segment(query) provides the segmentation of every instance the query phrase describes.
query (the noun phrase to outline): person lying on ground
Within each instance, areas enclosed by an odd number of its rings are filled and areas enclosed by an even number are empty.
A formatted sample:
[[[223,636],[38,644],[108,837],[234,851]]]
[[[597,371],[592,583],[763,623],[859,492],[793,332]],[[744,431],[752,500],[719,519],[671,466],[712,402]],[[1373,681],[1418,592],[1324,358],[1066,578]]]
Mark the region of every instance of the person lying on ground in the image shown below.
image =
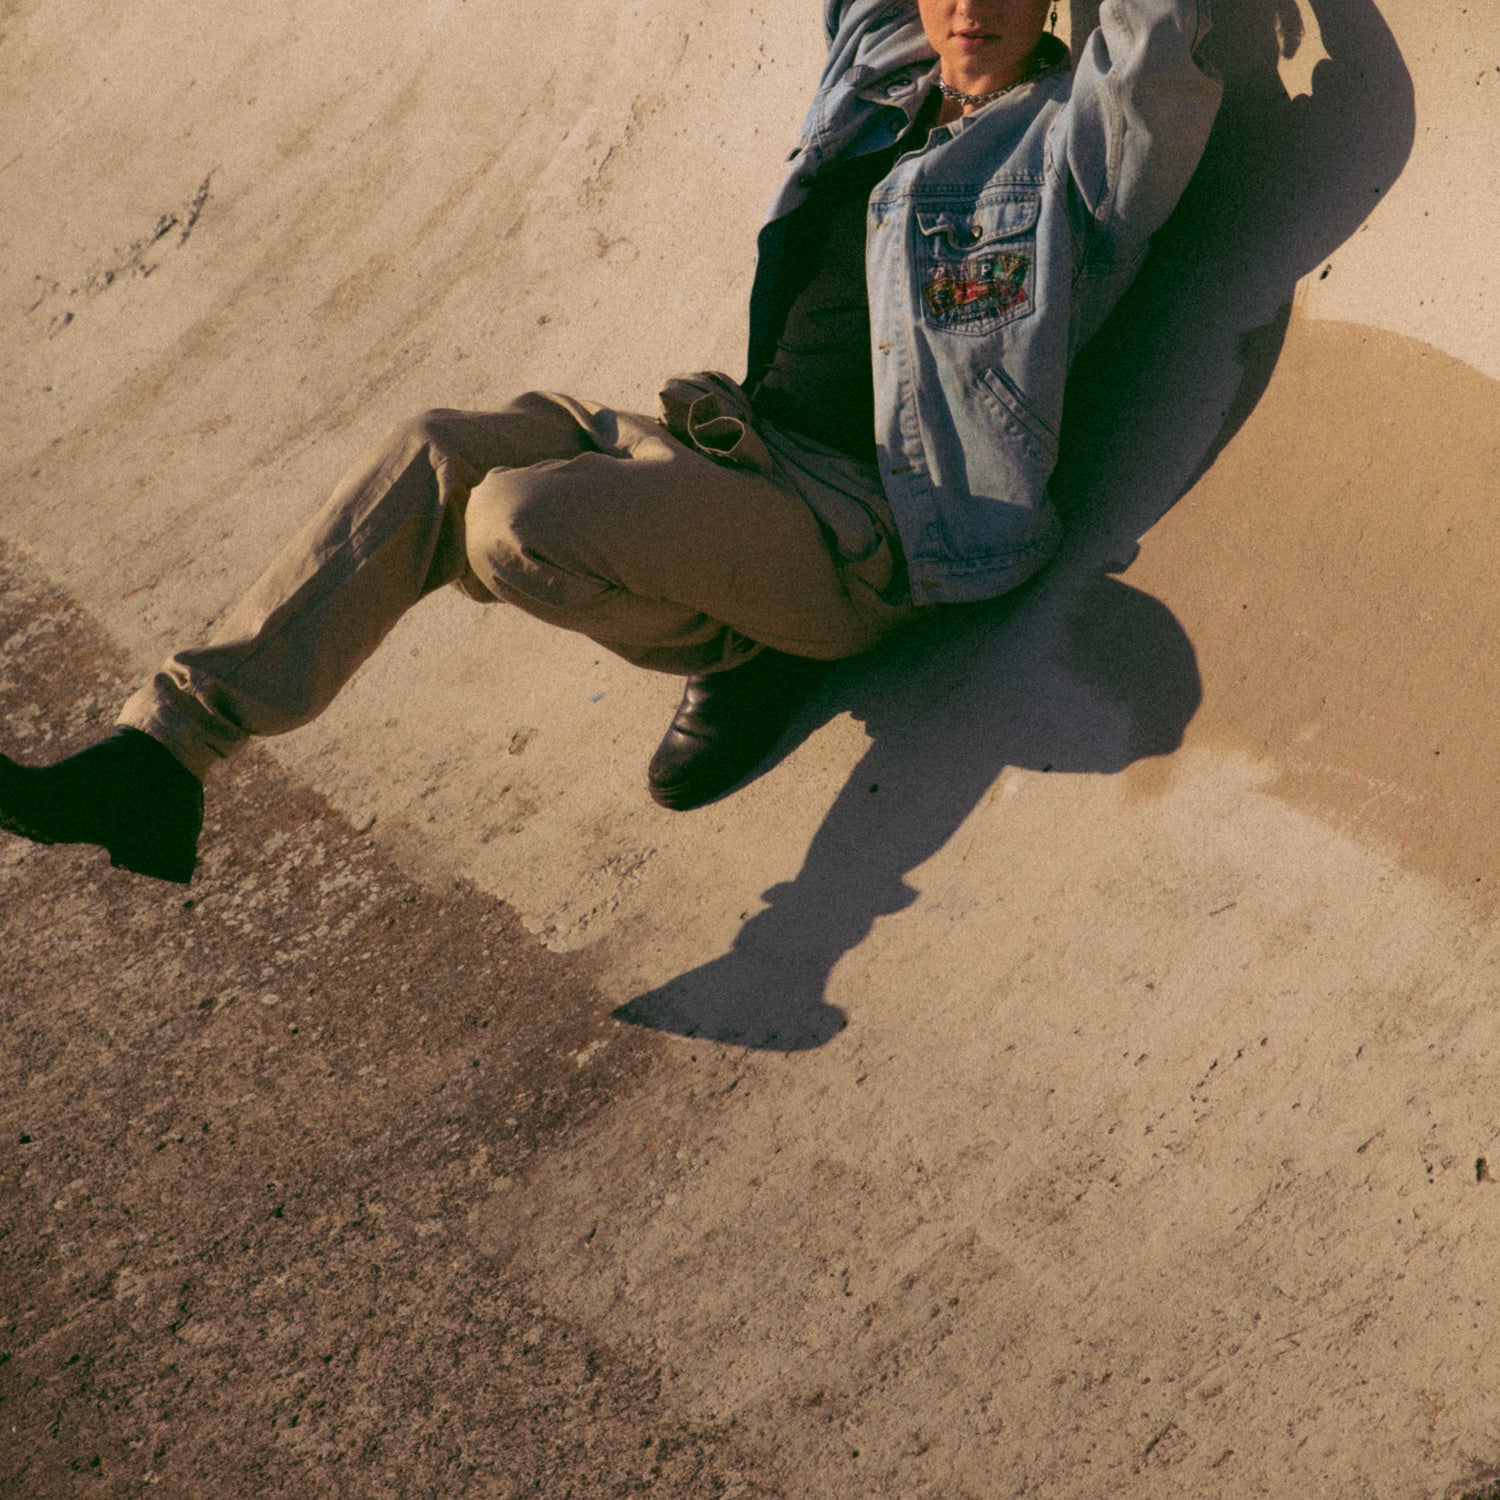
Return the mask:
[[[1107,0],[1076,62],[1048,27],[1047,0],[825,0],[828,59],[788,171],[759,236],[745,379],[710,373],[669,380],[656,418],[554,394],[530,392],[491,412],[431,411],[399,427],[353,470],[207,642],[179,649],[124,706],[113,734],[53,766],[29,767],[0,756],[0,827],[38,842],[101,844],[117,866],[167,880],[190,881],[203,822],[203,777],[254,736],[288,732],[318,715],[408,608],[444,583],[584,634],[632,663],[688,678],[680,704],[647,769],[649,795],[667,809],[693,809],[727,792],[767,756],[825,663],[865,651],[926,609],[994,598],[1031,578],[1057,550],[1061,524],[1048,495],[1069,364],[1127,286],[1198,163],[1221,98],[1220,84],[1196,56],[1210,24],[1208,0]]]

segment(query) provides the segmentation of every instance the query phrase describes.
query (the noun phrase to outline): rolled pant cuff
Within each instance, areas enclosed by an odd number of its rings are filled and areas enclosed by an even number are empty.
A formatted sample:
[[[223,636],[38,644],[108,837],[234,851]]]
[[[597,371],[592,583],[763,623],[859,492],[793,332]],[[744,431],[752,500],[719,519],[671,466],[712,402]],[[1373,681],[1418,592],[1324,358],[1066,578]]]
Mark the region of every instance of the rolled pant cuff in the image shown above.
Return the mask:
[[[118,726],[132,728],[148,734],[162,744],[197,780],[204,781],[212,768],[220,764],[238,744],[226,742],[218,745],[206,744],[203,735],[190,721],[161,699],[149,684],[131,696],[122,707],[116,721]]]

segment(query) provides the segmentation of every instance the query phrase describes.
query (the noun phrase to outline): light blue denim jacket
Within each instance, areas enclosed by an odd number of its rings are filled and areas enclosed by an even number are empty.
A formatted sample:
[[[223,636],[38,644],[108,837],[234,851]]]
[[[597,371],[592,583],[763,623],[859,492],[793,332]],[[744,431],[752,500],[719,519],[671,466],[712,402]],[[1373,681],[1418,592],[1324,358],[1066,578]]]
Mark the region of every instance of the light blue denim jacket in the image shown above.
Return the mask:
[[[950,125],[934,128],[923,148],[903,155],[869,200],[867,254],[879,469],[904,549],[915,603],[964,602],[990,597],[1017,586],[1046,562],[1059,545],[1060,523],[1045,488],[1055,465],[1066,375],[1073,356],[1121,295],[1196,167],[1220,101],[1221,85],[1193,55],[1209,29],[1209,0],[1103,0],[1099,24],[1071,71],[1064,65]],[[915,0],[824,0],[830,55],[791,164],[760,237],[760,262],[751,304],[751,371],[775,339],[767,274],[783,221],[832,163],[887,146],[906,129],[937,80],[937,64],[920,26]]]

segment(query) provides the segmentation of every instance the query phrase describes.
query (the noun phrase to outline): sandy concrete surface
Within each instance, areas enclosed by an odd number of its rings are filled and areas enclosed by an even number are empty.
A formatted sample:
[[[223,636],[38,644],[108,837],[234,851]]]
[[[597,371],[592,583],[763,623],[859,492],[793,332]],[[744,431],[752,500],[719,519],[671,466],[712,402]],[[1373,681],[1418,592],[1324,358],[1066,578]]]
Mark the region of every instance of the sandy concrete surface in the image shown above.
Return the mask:
[[[1500,742],[1495,731],[1500,375],[1496,274],[1500,13],[1392,0],[1221,0],[1213,48],[1228,100],[1200,176],[1072,386],[1057,492],[1071,523],[1065,555],[1023,596],[938,619],[829,677],[771,768],[730,800],[678,817],[648,803],[642,772],[678,689],[516,615],[443,595],[412,613],[326,716],[213,782],[203,873],[188,893],[126,878],[85,853],[1,844],[0,1485],[7,1494],[615,1495],[1448,1497],[1487,1494],[1500,1473],[1493,1254],[1499,1220]],[[794,0],[692,11],[647,0],[573,8],[270,0],[220,12],[135,0],[104,13],[0,0],[0,315],[4,319],[0,688],[5,748],[40,758],[87,738],[168,646],[209,626],[369,441],[422,406],[490,404],[532,385],[643,406],[671,370],[740,367],[754,235],[818,64],[818,7]]]
[[[650,1089],[654,1061],[644,1032],[620,1038],[579,960],[542,951],[503,906],[459,880],[425,887],[400,874],[371,840],[257,754],[219,801],[211,827],[253,826],[252,846],[208,855],[190,889],[118,876],[99,850],[39,849],[10,839],[0,853],[0,987],[5,1044],[0,1066],[4,1216],[0,1223],[0,1494],[46,1500],[89,1494],[507,1495],[768,1494],[736,1450],[734,1424],[692,1419],[671,1394],[672,1374],[648,1345],[598,1336],[535,1291],[481,1216],[491,1190],[524,1176],[574,1130]],[[0,559],[0,704],[11,732],[51,755],[88,740],[91,702],[122,690],[121,661],[79,608],[9,554]],[[736,1060],[705,1057],[700,1087],[732,1087]]]

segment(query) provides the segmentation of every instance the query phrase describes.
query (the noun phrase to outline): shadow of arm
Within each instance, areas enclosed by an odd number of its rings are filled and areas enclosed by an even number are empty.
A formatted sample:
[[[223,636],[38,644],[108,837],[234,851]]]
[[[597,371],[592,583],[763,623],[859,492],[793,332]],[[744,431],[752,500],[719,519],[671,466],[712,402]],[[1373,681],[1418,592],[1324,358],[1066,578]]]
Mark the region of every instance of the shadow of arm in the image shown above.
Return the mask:
[[[1355,232],[1404,170],[1413,146],[1416,127],[1415,90],[1393,34],[1373,0],[1309,0],[1328,56],[1314,70],[1312,95],[1292,101],[1293,127],[1309,197],[1318,202],[1322,246],[1305,264],[1306,270]]]

